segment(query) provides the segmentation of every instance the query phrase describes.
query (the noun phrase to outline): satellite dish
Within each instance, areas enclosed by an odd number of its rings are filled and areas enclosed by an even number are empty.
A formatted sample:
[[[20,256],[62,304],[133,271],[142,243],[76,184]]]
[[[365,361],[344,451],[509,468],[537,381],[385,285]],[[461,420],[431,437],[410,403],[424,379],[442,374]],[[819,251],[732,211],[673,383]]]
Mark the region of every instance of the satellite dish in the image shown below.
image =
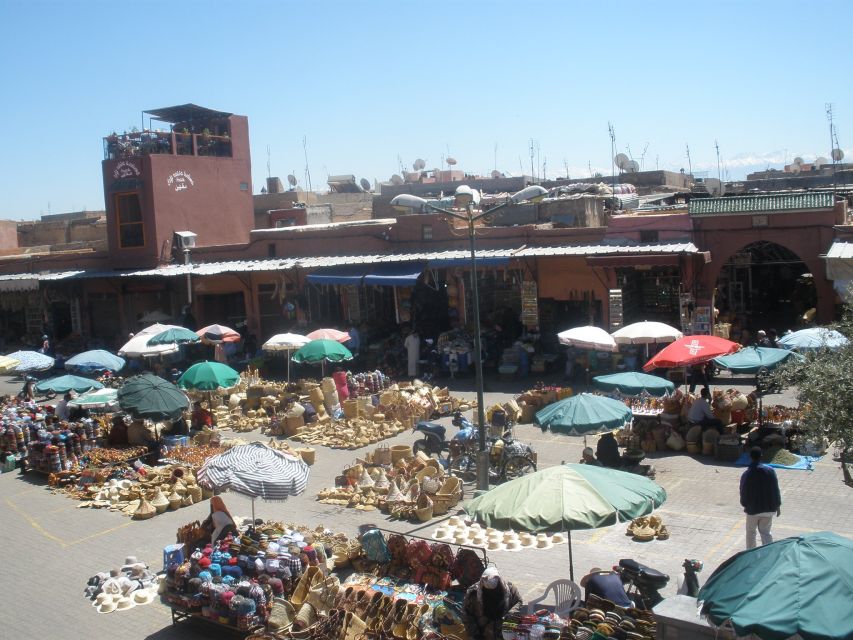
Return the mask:
[[[292,187],[297,185],[297,181],[296,177],[292,174],[287,175],[287,180],[290,186],[292,186]]]
[[[501,177],[501,172],[497,170],[493,170],[491,173],[491,177],[494,179],[497,179]]]
[[[815,166],[820,167],[824,165],[830,164],[830,161],[825,157],[819,156],[821,157],[817,157],[813,163]]]
[[[402,177],[397,174],[393,174],[390,179],[390,181],[393,185],[397,185],[398,186],[403,184],[404,182]]]
[[[415,171],[420,171],[424,169],[425,165],[425,161],[419,158],[413,163],[413,167]]]
[[[802,157],[798,156],[796,157],[795,157],[793,161],[794,165],[803,165],[804,163],[804,161]]]
[[[446,159],[446,163],[450,166],[456,165],[457,164],[457,160],[455,158],[451,157],[447,157]]]
[[[835,162],[839,162],[844,159],[844,154],[843,150],[839,148],[834,148],[831,153],[832,160]]]
[[[621,170],[627,170],[627,166],[629,162],[631,162],[630,158],[624,153],[620,153],[615,156],[614,161],[616,166]]]
[[[639,163],[633,160],[629,160],[624,166],[624,170],[629,173],[635,173],[639,171]]]
[[[371,188],[370,182],[365,178],[360,179],[360,184],[362,188],[365,192],[369,192]]]

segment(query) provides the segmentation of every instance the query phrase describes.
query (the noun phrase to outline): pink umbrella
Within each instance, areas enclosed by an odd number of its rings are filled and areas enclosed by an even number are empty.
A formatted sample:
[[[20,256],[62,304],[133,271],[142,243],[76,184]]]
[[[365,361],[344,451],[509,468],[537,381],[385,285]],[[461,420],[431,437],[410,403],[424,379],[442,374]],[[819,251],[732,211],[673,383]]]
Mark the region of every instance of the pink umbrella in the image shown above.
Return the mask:
[[[241,340],[240,334],[236,331],[226,326],[216,324],[212,324],[196,331],[197,335],[202,338],[202,342],[209,343],[237,342]]]
[[[311,340],[317,340],[324,339],[333,340],[342,343],[344,343],[350,340],[350,335],[345,332],[330,328],[324,328],[313,331],[305,336]]]

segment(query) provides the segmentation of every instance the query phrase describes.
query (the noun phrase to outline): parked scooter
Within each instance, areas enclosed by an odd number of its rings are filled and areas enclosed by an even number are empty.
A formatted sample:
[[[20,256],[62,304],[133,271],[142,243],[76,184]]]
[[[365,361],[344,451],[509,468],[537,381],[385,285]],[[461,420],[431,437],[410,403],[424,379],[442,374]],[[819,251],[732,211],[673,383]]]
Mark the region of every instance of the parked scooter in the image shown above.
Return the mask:
[[[413,431],[423,434],[423,438],[413,443],[413,450],[416,455],[420,451],[430,456],[435,456],[439,458],[446,458],[449,454],[450,442],[446,438],[446,428],[442,425],[435,422],[423,421],[414,424]],[[455,411],[452,424],[461,430],[453,436],[452,440],[463,442],[471,438],[476,438],[477,429],[471,422],[464,417],[460,411]]]
[[[631,559],[623,559],[612,569],[620,575],[627,594],[635,602],[638,607],[650,610],[664,599],[660,592],[669,582],[669,576]],[[703,569],[703,563],[699,560],[686,558],[682,565],[684,572],[678,593],[695,597],[699,591],[698,573]]]
[[[537,455],[530,445],[515,441],[511,427],[504,431],[500,438],[487,438],[487,446],[489,453],[489,478],[491,484],[514,479],[537,470]],[[454,418],[454,424],[462,428],[450,444],[449,451],[449,465],[451,472],[465,482],[473,482],[477,476],[477,462],[479,447],[479,431],[472,423],[457,413]]]

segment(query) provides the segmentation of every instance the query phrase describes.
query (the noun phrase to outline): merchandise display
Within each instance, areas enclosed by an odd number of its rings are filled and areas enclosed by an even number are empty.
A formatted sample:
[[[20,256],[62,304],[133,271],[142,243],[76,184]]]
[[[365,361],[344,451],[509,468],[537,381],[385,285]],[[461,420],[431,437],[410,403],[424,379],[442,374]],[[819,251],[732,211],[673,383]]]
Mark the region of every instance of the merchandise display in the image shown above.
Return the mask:
[[[490,527],[483,527],[475,522],[469,523],[459,516],[452,516],[448,521],[437,528],[432,534],[432,538],[439,541],[452,542],[485,549],[490,552],[501,551],[516,552],[524,550],[549,549],[556,545],[567,543],[569,537],[564,533],[533,533],[522,531],[517,532],[512,530],[503,531]]]
[[[97,573],[89,579],[84,593],[98,613],[111,613],[127,610],[135,607],[148,605],[156,599],[160,577],[150,570],[147,564],[138,561],[135,556],[128,556],[121,567]]]

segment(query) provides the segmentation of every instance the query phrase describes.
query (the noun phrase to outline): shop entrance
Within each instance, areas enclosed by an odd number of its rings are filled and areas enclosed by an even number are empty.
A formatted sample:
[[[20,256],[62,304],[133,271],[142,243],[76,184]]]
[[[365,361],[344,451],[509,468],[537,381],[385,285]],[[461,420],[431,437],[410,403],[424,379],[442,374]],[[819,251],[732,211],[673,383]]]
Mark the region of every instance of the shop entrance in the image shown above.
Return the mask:
[[[805,264],[794,252],[776,243],[760,241],[748,245],[733,255],[722,268],[718,277],[715,294],[715,305],[719,310],[722,318],[736,326],[749,329],[753,334],[759,329],[774,329],[780,334],[784,331],[797,326],[805,311],[816,306],[817,296],[812,275]]]
[[[67,301],[52,303],[50,309],[51,327],[55,341],[64,340],[72,331],[71,306]]]
[[[243,323],[246,319],[244,294],[239,292],[222,294],[206,294],[198,296],[201,310],[201,326],[213,324],[221,324],[233,328]]]
[[[647,267],[621,268],[616,270],[618,286],[622,291],[623,301],[623,316],[625,325],[646,320],[662,322],[674,326],[679,326],[679,297],[681,286],[681,276],[678,268],[674,266],[645,266]]]

